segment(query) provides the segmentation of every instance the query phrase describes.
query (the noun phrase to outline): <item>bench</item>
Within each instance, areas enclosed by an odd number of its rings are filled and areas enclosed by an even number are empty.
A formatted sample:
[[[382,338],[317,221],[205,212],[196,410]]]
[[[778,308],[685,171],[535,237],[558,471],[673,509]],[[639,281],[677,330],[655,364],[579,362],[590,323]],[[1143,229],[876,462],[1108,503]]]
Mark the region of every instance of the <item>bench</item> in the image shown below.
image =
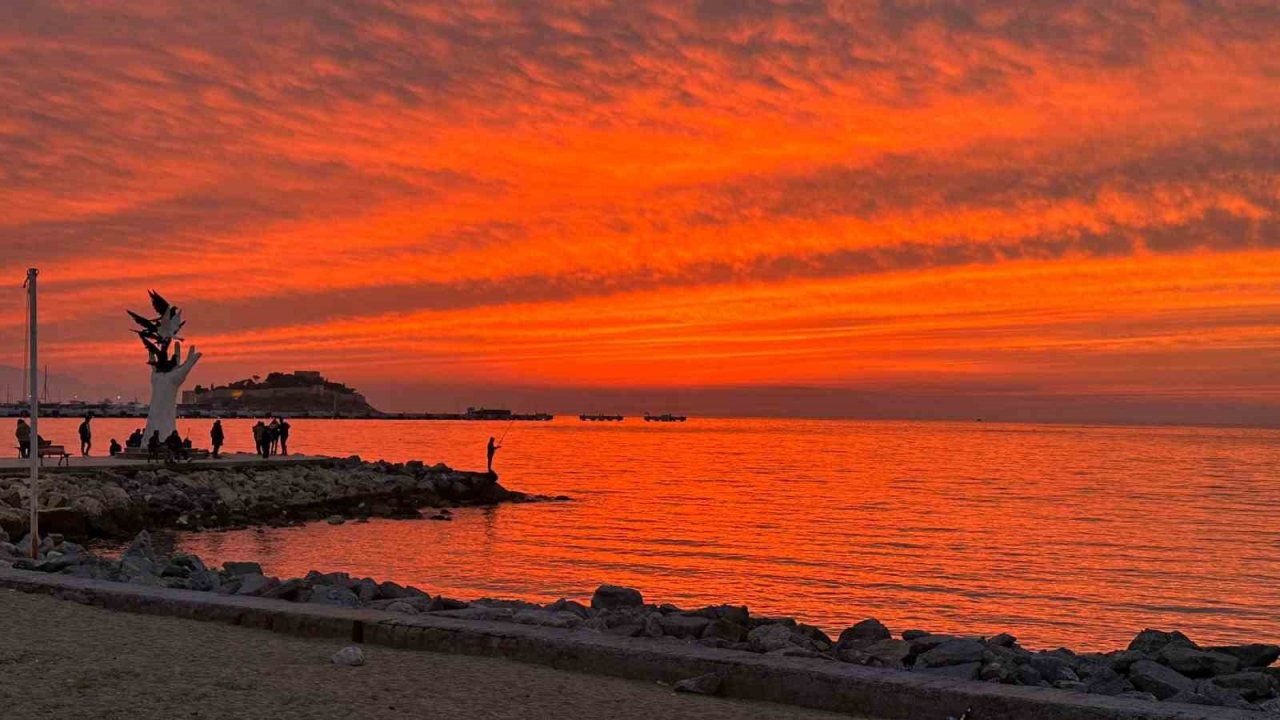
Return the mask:
[[[37,451],[38,458],[42,465],[44,457],[53,457],[55,456],[59,458],[58,463],[59,466],[65,465],[69,467],[69,460],[70,456],[63,445],[59,445],[50,444],[40,446]],[[21,455],[22,448],[16,448]]]

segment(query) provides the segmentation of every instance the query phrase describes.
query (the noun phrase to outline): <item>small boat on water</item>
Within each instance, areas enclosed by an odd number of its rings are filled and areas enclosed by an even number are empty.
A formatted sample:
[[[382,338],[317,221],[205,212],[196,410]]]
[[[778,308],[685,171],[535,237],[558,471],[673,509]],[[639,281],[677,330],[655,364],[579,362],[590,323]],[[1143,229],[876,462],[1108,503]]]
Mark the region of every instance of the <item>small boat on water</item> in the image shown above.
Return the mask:
[[[624,420],[624,416],[620,415],[592,414],[580,414],[579,417],[580,421],[601,422],[620,422]]]
[[[668,413],[660,415],[652,415],[646,412],[643,419],[647,422],[685,422],[688,417],[681,415],[676,415]]]

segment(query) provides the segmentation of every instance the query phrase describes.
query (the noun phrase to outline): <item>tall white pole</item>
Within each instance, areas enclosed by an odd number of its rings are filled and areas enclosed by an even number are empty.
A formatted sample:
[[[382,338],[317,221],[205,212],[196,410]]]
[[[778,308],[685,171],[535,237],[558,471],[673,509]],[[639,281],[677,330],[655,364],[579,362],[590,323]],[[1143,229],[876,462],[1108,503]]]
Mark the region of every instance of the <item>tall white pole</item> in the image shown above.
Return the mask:
[[[29,332],[30,354],[29,358],[30,390],[30,441],[29,446],[30,480],[29,496],[30,502],[30,553],[33,560],[37,557],[40,541],[39,537],[38,518],[39,499],[38,484],[40,454],[38,424],[39,411],[38,382],[37,307],[37,284],[38,268],[29,268],[27,276],[27,285],[29,296]]]

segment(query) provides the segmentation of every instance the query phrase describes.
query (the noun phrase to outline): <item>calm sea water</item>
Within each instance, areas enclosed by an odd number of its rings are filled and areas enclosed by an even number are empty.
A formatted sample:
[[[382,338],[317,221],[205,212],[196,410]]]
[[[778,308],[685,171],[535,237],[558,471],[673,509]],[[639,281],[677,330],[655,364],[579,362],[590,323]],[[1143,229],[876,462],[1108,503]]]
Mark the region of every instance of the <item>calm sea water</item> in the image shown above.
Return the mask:
[[[1280,641],[1280,430],[695,418],[686,424],[588,423],[566,418],[547,423],[502,423],[345,421],[295,421],[292,444],[297,451],[400,461],[414,458],[482,470],[486,438],[508,432],[496,465],[505,486],[529,492],[571,495],[574,502],[461,510],[453,522],[393,521],[181,535],[177,543],[209,560],[256,559],[272,574],[294,576],[315,568],[395,580],[456,597],[585,598],[603,581],[639,587],[648,600],[690,606],[723,602],[747,603],[756,613],[790,615],[834,631],[871,615],[898,631],[909,628],[987,633],[1010,630],[1031,647],[1117,648],[1143,627],[1179,628],[1201,642]],[[133,421],[95,420],[102,450],[111,434],[124,438]],[[249,421],[228,421],[231,449],[250,450]],[[50,421],[45,436],[73,443],[75,421]],[[207,437],[208,421],[180,422],[198,440]]]

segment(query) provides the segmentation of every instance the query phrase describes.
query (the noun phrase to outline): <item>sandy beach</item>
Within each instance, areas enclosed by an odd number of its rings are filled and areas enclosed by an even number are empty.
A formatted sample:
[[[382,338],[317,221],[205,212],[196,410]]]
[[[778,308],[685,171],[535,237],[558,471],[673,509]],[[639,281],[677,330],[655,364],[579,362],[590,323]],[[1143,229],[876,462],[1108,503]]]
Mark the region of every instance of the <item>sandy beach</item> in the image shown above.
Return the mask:
[[[657,685],[571,673],[499,660],[364,646],[366,666],[354,668],[333,665],[329,657],[345,643],[304,639],[218,624],[119,613],[7,590],[0,592],[0,701],[5,717],[22,718],[169,720],[176,718],[272,718],[276,720],[341,717],[380,718],[609,718],[615,720],[666,718],[746,719],[780,718],[811,719],[848,717],[776,705],[682,695]]]

